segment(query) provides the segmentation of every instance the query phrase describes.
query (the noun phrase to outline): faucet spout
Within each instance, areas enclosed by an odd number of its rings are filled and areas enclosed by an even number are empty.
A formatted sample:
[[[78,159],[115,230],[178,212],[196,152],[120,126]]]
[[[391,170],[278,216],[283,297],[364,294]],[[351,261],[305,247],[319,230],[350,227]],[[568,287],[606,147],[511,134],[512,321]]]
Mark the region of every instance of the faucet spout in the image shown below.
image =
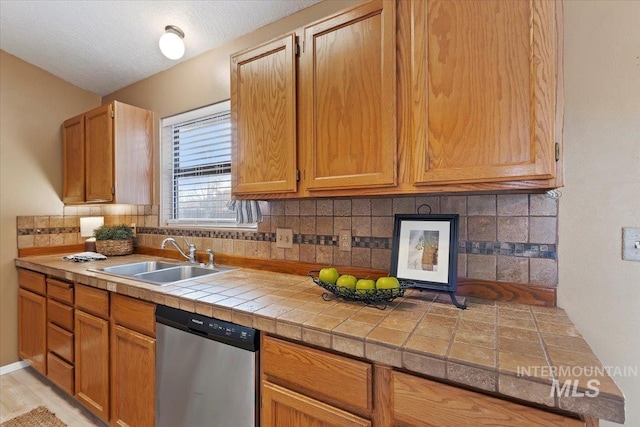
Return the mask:
[[[175,239],[171,237],[168,237],[163,240],[161,244],[161,249],[165,249],[168,243],[172,244],[180,253],[183,256],[192,263],[196,263],[195,255],[196,253],[196,248],[195,244],[189,242],[183,237],[188,246],[189,250],[189,254],[186,254],[182,249],[177,243]]]

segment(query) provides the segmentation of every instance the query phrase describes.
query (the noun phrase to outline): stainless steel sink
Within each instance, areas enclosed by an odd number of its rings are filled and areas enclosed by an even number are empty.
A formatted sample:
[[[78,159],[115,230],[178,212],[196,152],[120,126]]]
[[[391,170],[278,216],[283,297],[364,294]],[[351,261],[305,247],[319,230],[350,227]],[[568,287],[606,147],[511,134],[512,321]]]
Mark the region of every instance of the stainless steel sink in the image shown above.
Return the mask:
[[[146,273],[142,273],[135,275],[136,278],[145,280],[156,283],[164,284],[168,284],[203,276],[219,273],[221,270],[203,267],[193,266],[177,266],[179,267],[168,268]]]
[[[174,267],[178,266],[178,264],[159,261],[149,261],[145,262],[139,262],[108,267],[99,270],[103,272],[128,276],[132,276],[141,273],[150,272],[162,269]]]
[[[194,265],[188,265],[159,261],[146,261],[119,265],[97,269],[91,269],[89,270],[125,278],[134,279],[161,286],[180,282],[195,278],[221,273],[236,269],[232,267],[220,267],[210,268]]]

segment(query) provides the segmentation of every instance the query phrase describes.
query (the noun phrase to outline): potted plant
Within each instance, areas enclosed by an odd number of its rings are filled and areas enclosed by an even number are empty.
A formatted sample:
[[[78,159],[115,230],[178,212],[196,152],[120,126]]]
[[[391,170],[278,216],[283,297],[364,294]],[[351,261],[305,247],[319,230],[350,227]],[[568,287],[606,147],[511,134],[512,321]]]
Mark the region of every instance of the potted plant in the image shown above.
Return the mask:
[[[96,251],[107,256],[112,256],[127,255],[133,253],[133,229],[127,225],[122,224],[118,225],[104,225],[94,230],[94,235],[96,239]]]

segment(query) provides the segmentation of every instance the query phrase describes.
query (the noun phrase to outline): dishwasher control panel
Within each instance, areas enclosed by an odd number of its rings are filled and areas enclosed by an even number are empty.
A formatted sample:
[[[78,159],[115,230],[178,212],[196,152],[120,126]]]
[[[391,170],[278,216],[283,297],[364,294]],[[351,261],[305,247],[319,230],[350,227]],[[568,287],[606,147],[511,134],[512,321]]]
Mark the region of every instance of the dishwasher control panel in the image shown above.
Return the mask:
[[[217,341],[250,351],[257,351],[259,342],[257,332],[255,329],[225,321],[165,306],[156,306],[156,321],[160,323],[180,329]]]

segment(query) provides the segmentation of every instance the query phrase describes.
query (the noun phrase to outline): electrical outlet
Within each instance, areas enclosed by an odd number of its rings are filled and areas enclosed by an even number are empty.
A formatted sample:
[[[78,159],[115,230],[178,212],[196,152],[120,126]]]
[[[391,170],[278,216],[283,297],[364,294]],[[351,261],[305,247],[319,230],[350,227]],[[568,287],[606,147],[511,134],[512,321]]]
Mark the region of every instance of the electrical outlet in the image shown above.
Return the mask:
[[[292,248],[293,242],[293,234],[292,229],[286,228],[276,228],[276,248]]]
[[[636,261],[640,261],[640,228],[625,227],[621,230],[623,231],[622,246],[622,256],[623,260]]]
[[[350,253],[352,246],[352,235],[350,230],[340,230],[339,235],[339,250],[342,251],[349,251]]]

